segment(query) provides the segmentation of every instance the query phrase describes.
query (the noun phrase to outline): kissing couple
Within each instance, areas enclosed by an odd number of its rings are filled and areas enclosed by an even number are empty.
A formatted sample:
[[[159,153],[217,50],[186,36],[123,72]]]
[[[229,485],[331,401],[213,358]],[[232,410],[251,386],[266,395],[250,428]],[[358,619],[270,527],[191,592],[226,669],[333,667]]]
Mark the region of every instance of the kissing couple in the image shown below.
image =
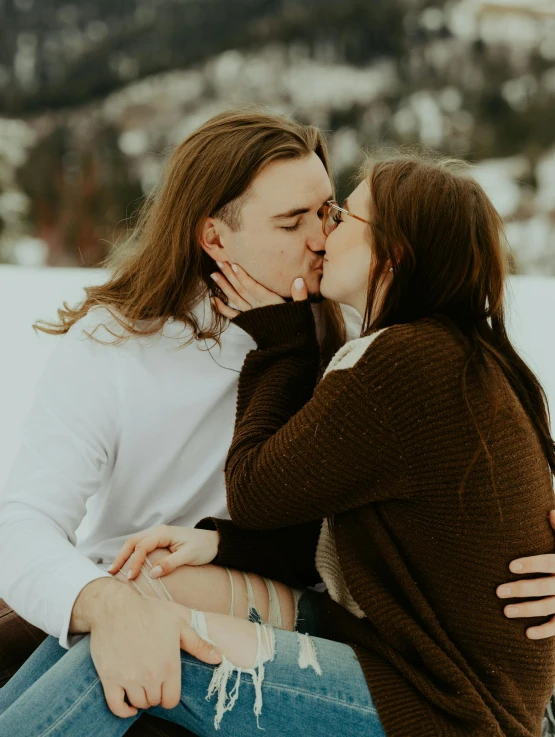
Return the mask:
[[[384,152],[369,156],[347,201],[336,202],[325,138],[319,129],[259,111],[229,111],[209,120],[175,149],[156,192],[147,200],[129,243],[112,255],[107,283],[88,289],[81,305],[60,307],[57,321],[36,326],[61,337],[39,383],[13,469],[0,496],[0,593],[11,610],[0,653],[15,673],[0,690],[0,735],[41,737],[143,735],[276,735],[398,737],[537,736],[555,683],[555,591],[552,519],[555,454],[545,393],[507,336],[503,308],[507,266],[502,220],[464,162],[428,152]]]

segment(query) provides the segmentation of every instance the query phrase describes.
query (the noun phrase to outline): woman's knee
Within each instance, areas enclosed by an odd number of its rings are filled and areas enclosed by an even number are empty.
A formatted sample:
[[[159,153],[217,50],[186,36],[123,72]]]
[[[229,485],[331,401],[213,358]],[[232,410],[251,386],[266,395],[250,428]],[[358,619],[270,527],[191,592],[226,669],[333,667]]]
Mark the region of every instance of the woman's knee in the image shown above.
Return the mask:
[[[266,579],[256,574],[240,572],[209,564],[202,566],[181,566],[166,576],[150,581],[149,568],[172,552],[165,548],[159,548],[148,554],[148,560],[141,573],[134,581],[128,581],[125,574],[129,568],[128,563],[115,575],[118,579],[134,588],[143,595],[164,598],[170,597],[177,603],[199,610],[223,614],[229,614],[238,618],[259,620],[278,628],[292,631],[295,627],[298,596],[285,584]]]

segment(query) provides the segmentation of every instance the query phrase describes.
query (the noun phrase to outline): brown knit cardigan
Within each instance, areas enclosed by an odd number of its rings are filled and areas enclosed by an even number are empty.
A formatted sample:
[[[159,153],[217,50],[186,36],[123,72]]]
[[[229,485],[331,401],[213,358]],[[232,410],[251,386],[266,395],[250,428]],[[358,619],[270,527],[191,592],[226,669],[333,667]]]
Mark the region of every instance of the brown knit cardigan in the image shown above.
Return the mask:
[[[468,376],[468,397],[477,422],[487,439],[492,466],[481,452],[467,478],[464,490],[459,487],[481,443],[462,393],[462,373],[466,360],[465,344],[457,330],[432,319],[391,327],[379,335],[351,367],[332,371],[317,385],[319,355],[311,309],[307,303],[290,303],[248,311],[234,320],[256,340],[259,349],[248,354],[240,377],[235,432],[226,465],[228,505],[232,521],[204,520],[198,525],[218,528],[221,538],[216,562],[269,576],[295,586],[308,586],[318,581],[314,559],[322,519],[331,518],[339,562],[347,587],[366,617],[360,620],[325,595],[325,634],[355,648],[387,737],[536,736],[541,734],[541,719],[555,680],[555,638],[531,642],[524,635],[532,620],[506,618],[494,590],[509,577],[508,563],[516,557],[550,552],[554,544],[547,516],[553,505],[553,486],[548,464],[529,419],[507,382],[499,393],[499,408],[493,421],[490,406],[471,370]]]

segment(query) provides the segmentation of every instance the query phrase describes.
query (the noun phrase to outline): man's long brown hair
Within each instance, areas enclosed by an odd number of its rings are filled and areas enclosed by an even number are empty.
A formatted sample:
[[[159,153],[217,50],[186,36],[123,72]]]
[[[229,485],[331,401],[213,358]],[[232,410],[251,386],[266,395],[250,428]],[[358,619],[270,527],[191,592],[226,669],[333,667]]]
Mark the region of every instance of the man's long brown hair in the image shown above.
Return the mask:
[[[396,324],[408,323],[423,318],[437,318],[460,331],[469,347],[468,359],[463,376],[463,389],[469,410],[473,417],[467,394],[467,373],[476,369],[485,388],[495,395],[496,378],[487,369],[492,360],[506,378],[529,416],[543,448],[551,470],[555,475],[555,444],[550,433],[549,414],[546,395],[539,381],[514,348],[506,331],[504,308],[504,286],[508,271],[507,248],[502,220],[484,191],[471,175],[471,168],[464,161],[443,158],[424,150],[405,152],[401,150],[393,154],[387,150],[370,155],[363,171],[369,186],[371,199],[369,215],[373,252],[363,335]],[[491,464],[486,439],[487,432],[475,423],[481,446]],[[382,275],[390,266],[394,273],[389,285],[384,288]],[[479,447],[473,465],[481,452]]]
[[[123,329],[117,340],[124,340],[131,335],[151,335],[158,332],[168,318],[178,319],[191,329],[191,340],[218,340],[227,321],[214,309],[211,324],[202,327],[197,323],[193,310],[200,301],[216,292],[210,276],[214,269],[214,262],[200,246],[200,231],[207,217],[218,215],[236,227],[238,214],[236,206],[263,168],[275,161],[300,158],[316,153],[330,174],[326,140],[318,128],[300,124],[289,118],[251,109],[229,111],[213,117],[180,144],[170,157],[159,185],[143,206],[137,225],[125,246],[114,250],[102,265],[111,271],[106,284],[86,288],[86,299],[74,308],[64,304],[58,311],[59,323],[37,322],[35,328],[51,334],[63,334],[93,307],[106,307]],[[344,326],[339,306],[327,301],[321,305],[324,321],[323,360],[329,359],[344,341]]]

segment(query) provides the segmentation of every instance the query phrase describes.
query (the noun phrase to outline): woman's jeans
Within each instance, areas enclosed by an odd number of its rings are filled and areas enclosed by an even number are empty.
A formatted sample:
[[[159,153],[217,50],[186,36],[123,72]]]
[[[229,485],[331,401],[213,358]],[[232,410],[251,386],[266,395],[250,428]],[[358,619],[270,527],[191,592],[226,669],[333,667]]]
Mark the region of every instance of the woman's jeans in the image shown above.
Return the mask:
[[[296,633],[275,629],[275,657],[265,662],[262,689],[262,705],[258,719],[254,712],[256,689],[250,671],[243,671],[236,701],[227,699],[228,710],[223,714],[219,727],[215,727],[215,704],[217,693],[208,701],[207,696],[216,666],[206,664],[182,651],[182,694],[180,703],[170,711],[159,706],[148,708],[148,714],[182,725],[200,737],[249,737],[265,733],[269,737],[335,737],[339,734],[370,737],[385,737],[360,666],[353,650],[346,645],[315,637],[319,630],[319,595],[306,591],[300,599]],[[90,655],[90,637],[86,636],[68,651],[60,647],[55,638],[49,636],[0,692],[0,734],[12,737],[113,737],[124,735],[141,713],[125,719],[115,716],[107,707],[102,686]],[[232,691],[235,684],[233,675],[227,691]]]

